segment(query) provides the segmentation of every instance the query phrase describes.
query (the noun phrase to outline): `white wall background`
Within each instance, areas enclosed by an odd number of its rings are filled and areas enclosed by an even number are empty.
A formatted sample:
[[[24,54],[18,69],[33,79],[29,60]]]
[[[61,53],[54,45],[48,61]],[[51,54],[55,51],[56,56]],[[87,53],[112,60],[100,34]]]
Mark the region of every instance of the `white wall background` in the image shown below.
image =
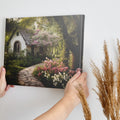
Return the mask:
[[[96,85],[96,80],[92,74],[90,66],[90,62],[91,60],[95,61],[98,66],[100,66],[103,59],[103,44],[105,39],[109,47],[110,55],[111,55],[111,59],[115,61],[116,57],[116,51],[115,47],[116,43],[116,38],[120,38],[120,13],[119,15],[120,7],[120,1],[118,0],[61,0],[7,0],[0,0],[0,57],[0,61],[3,65],[3,54],[4,28],[5,24],[4,17],[8,17],[41,16],[56,15],[79,14],[85,14],[86,18],[85,18],[84,51],[84,62],[83,60],[84,68],[83,68],[88,74],[88,84],[90,92],[90,96],[88,98],[88,102],[90,106],[92,114],[92,120],[105,120],[104,116],[96,95],[92,90]],[[63,90],[55,89],[42,88],[30,87],[24,87],[16,86],[15,88],[11,88],[4,97],[0,99],[0,120],[31,120],[42,113],[49,109],[53,105],[63,96]],[[81,105],[77,106],[67,120],[83,120],[83,115]]]

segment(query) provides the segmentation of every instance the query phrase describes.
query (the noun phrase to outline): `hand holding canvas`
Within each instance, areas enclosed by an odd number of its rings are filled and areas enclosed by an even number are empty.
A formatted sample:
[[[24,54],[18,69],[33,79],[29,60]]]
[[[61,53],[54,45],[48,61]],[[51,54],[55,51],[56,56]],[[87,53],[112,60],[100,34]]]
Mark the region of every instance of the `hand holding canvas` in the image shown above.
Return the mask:
[[[79,95],[79,93],[80,88],[79,85],[81,85],[83,89],[85,95],[87,98],[89,94],[88,90],[87,83],[86,79],[87,75],[86,73],[80,73],[80,71],[78,71],[69,81],[66,86],[64,94],[64,97],[49,110],[40,116],[35,119],[36,120],[65,120],[75,107],[79,104],[80,104],[80,99],[78,93]],[[75,89],[78,88],[79,88],[79,89],[78,91],[78,89]]]
[[[4,96],[6,92],[9,88],[9,87],[13,87],[13,85],[7,85],[5,76],[6,72],[5,68],[3,67],[1,67],[0,70],[0,97]]]
[[[70,100],[71,100],[72,103],[72,100],[75,107],[80,103],[80,98],[78,97],[79,95],[79,91],[78,90],[79,89],[80,90],[81,89],[80,86],[81,84],[81,87],[82,87],[85,94],[86,98],[88,97],[89,93],[87,85],[87,79],[86,81],[87,75],[85,72],[81,73],[80,72],[79,70],[69,81],[66,86],[64,94],[64,97],[66,97]],[[75,89],[77,88],[78,88],[78,89]]]
[[[53,120],[65,120],[67,117],[71,112],[80,102],[80,100],[78,96],[78,90],[75,88],[78,88],[80,84],[81,85],[83,89],[86,96],[87,98],[89,94],[87,84],[86,78],[87,74],[86,73],[82,73],[82,75],[79,70],[69,81],[66,86],[65,91],[64,97],[57,103],[48,111],[37,118],[34,120],[48,120],[46,119]],[[5,76],[6,72],[4,67],[0,68],[0,97],[4,96],[7,90],[8,90],[10,86],[12,87],[14,86],[8,85],[7,85]]]

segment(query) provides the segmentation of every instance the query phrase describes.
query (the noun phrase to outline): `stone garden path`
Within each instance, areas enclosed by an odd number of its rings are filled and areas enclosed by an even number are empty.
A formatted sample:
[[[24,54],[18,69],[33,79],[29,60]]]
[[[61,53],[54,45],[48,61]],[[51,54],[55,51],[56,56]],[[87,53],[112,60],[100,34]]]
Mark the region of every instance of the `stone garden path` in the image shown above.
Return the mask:
[[[33,72],[36,66],[40,65],[38,64],[36,65],[35,65],[28,67],[24,69],[19,72],[18,81],[18,82],[20,85],[31,86],[35,86],[44,87],[44,85],[32,75]]]

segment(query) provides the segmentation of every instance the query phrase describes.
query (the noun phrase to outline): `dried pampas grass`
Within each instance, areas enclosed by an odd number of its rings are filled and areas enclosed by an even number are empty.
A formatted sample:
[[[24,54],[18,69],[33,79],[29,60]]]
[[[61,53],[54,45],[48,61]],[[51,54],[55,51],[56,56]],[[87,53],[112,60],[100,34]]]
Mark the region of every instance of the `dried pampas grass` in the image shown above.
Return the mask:
[[[112,61],[109,60],[109,56],[106,42],[104,42],[104,52],[105,56],[102,66],[103,64],[102,69],[102,73],[100,70],[95,64],[93,61],[92,64],[91,63],[93,73],[97,79],[97,85],[98,91],[95,90],[95,92],[96,92],[98,96],[100,101],[103,108],[103,111],[105,115],[108,120],[120,120],[120,113],[119,115],[120,109],[120,48],[119,39],[117,43],[118,49],[118,63],[117,70],[114,74],[113,69],[113,65]]]
[[[85,120],[91,120],[91,113],[87,102],[86,97],[84,93],[83,89],[81,85],[79,85],[79,88],[75,88],[78,90],[79,94],[78,95],[80,99],[82,106],[84,114]]]

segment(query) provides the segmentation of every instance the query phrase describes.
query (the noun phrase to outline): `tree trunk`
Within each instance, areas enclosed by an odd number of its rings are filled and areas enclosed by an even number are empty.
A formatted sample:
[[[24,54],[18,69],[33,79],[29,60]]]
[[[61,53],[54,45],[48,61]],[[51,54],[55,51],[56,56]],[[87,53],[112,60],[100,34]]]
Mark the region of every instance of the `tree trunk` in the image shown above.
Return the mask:
[[[75,71],[75,69],[80,67],[80,60],[79,59],[80,57],[78,53],[79,53],[77,48],[76,50],[72,51],[73,58],[72,69],[74,69]]]
[[[70,52],[68,48],[66,47],[65,47],[64,60],[65,61],[63,61],[66,66],[69,66],[69,52]]]
[[[62,16],[56,16],[58,17],[54,17],[55,21],[57,22],[61,29],[61,34],[62,32],[65,43],[65,49],[66,47],[65,54],[65,60],[66,58],[65,64],[68,65],[69,53],[69,51],[70,49],[73,55],[73,64],[72,62],[73,66],[72,64],[73,69],[75,69],[79,67],[78,62],[79,64],[79,58],[77,54],[79,50],[78,48],[80,47],[77,47],[74,43],[73,45],[73,40],[69,34],[68,35],[67,26],[65,24]]]

